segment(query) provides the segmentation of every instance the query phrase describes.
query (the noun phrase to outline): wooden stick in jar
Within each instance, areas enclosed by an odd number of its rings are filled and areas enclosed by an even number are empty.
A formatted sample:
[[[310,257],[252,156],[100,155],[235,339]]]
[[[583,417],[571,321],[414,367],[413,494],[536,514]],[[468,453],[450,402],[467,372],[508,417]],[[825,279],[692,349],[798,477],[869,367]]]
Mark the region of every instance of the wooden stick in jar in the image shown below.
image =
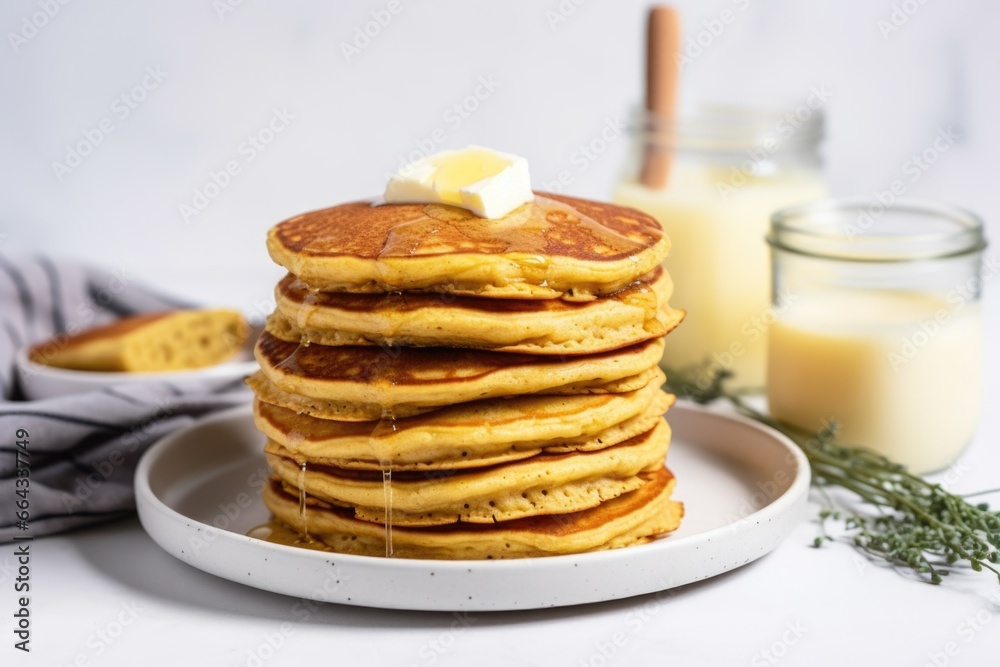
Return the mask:
[[[656,118],[657,124],[672,123],[675,115],[678,84],[678,60],[681,44],[679,16],[673,7],[661,5],[652,7],[649,13],[647,28],[646,96],[645,104],[648,115]],[[649,188],[661,188],[666,185],[669,176],[672,156],[667,147],[659,145],[654,142],[646,142],[640,176],[640,181]]]

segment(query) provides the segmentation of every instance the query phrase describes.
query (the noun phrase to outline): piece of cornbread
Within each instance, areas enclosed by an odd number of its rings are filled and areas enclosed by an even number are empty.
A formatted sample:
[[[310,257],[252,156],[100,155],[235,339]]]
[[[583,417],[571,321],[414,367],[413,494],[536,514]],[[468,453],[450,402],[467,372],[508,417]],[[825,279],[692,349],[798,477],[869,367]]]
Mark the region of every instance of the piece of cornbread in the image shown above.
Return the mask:
[[[250,331],[248,324],[237,311],[224,309],[170,311],[125,318],[108,325],[90,329],[71,336],[58,337],[35,346],[29,354],[32,361],[50,366],[79,370],[121,372],[149,372],[191,369],[216,364],[225,360],[237,352],[248,338]]]

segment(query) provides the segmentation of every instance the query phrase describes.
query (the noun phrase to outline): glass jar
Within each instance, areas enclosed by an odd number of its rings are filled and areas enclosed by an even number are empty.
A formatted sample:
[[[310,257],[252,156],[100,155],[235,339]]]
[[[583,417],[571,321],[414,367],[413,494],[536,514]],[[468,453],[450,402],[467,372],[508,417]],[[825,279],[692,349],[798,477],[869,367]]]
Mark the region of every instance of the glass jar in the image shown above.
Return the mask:
[[[972,213],[942,205],[900,199],[888,206],[873,201],[833,200],[776,212],[768,240],[772,248],[774,321],[769,334],[768,401],[773,417],[813,431],[836,420],[839,442],[872,449],[920,474],[940,470],[952,463],[975,434],[981,407],[983,375],[983,335],[980,303],[984,244],[983,223]]]
[[[734,372],[733,385],[758,388],[764,383],[767,327],[761,322],[769,308],[769,260],[765,239],[771,214],[782,207],[826,197],[818,150],[823,133],[822,100],[811,101],[794,110],[776,111],[731,107],[707,107],[692,117],[673,122],[642,114],[635,124],[632,164],[613,196],[615,203],[637,208],[658,218],[671,240],[671,252],[664,264],[676,285],[670,304],[687,311],[685,322],[667,337],[663,366],[691,366],[708,361],[697,381],[707,385],[713,372],[724,369]],[[662,151],[669,159],[669,175],[662,185],[641,182],[642,164],[652,150]]]

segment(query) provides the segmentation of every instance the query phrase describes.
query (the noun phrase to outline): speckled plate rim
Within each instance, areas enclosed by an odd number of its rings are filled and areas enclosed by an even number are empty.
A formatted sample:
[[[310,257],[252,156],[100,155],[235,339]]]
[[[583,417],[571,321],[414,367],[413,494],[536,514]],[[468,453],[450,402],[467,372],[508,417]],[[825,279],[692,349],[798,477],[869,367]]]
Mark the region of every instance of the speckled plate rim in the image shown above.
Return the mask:
[[[758,508],[747,509],[745,497],[722,499],[732,505],[716,525],[684,535],[684,523],[677,533],[646,545],[584,554],[497,561],[452,561],[380,558],[329,553],[273,544],[204,522],[177,509],[165,497],[182,487],[197,492],[200,479],[211,479],[212,469],[264,463],[260,448],[264,439],[253,430],[250,406],[243,406],[206,418],[161,440],[142,457],[135,476],[138,513],[144,529],[164,551],[196,568],[239,583],[303,599],[382,608],[437,611],[481,611],[531,609],[592,603],[667,590],[736,569],[774,550],[804,517],[810,479],[809,464],[799,448],[784,436],[751,420],[679,401],[667,414],[675,436],[671,449],[692,447],[701,449],[752,480]],[[211,446],[220,459],[207,466],[188,453],[202,451]],[[673,470],[690,488],[699,482],[684,469]],[[246,501],[248,511],[265,512],[257,494]]]

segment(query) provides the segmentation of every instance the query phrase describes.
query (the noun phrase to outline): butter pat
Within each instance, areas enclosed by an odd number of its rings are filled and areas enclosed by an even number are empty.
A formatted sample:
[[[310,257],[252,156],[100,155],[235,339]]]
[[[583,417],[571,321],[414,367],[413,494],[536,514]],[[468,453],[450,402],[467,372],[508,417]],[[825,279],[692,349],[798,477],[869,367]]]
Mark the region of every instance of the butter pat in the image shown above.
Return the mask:
[[[391,178],[384,193],[385,203],[439,203],[462,207],[483,218],[501,218],[522,205],[535,200],[530,185],[527,161],[522,157],[476,146],[440,152],[406,166]]]

